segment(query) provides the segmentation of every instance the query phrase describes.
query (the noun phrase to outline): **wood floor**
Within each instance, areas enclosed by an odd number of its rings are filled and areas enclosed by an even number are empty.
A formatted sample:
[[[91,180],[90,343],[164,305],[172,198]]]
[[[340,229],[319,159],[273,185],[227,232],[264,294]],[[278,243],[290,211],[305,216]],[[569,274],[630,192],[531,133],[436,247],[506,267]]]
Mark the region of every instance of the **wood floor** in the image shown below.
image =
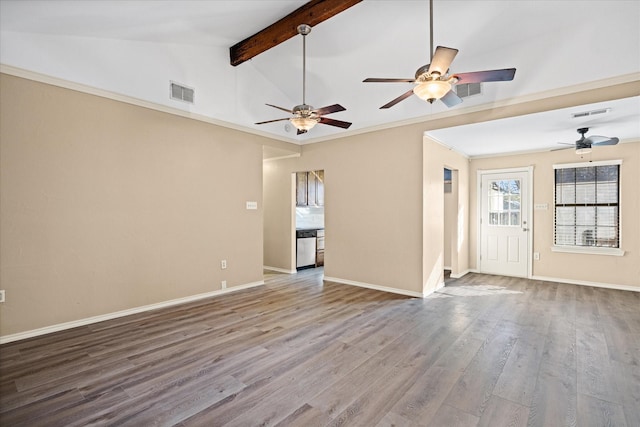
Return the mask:
[[[474,274],[448,281],[444,289],[423,300],[322,281],[321,268],[293,275],[267,274],[267,285],[176,307],[136,315],[0,346],[0,426],[172,425],[189,426],[327,425],[332,426],[640,426],[640,293]]]

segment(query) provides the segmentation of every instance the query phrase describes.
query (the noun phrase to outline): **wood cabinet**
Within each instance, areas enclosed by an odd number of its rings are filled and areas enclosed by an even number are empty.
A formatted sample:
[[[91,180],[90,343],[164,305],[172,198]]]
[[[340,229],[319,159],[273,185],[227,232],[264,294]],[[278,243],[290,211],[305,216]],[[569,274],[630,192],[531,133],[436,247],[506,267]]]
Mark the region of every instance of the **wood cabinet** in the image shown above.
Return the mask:
[[[296,173],[296,206],[324,206],[324,173],[323,169],[318,171],[300,172]]]
[[[296,175],[296,206],[308,206],[307,189],[307,182],[308,172],[298,172]]]

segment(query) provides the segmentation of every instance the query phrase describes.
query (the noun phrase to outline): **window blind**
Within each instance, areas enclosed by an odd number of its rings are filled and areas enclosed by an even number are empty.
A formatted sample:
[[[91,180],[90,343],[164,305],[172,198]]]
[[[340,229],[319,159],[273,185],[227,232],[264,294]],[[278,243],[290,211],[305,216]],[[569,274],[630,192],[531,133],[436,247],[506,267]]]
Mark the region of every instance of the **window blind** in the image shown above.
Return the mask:
[[[599,165],[591,163],[554,166],[555,172],[555,190],[554,243],[558,246],[600,247],[619,248],[620,232],[619,215],[620,179],[620,162],[614,162],[607,164],[599,161]]]

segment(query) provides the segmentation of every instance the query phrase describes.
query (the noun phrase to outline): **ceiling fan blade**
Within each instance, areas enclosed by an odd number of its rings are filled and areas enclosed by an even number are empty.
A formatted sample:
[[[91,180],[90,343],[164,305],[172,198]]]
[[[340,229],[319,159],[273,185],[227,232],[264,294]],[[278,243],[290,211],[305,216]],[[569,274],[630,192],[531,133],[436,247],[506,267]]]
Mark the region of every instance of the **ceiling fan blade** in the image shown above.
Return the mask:
[[[611,145],[616,145],[619,141],[620,140],[616,137],[611,138],[602,136],[593,135],[593,136],[586,137],[585,142],[593,146],[594,145],[598,146]]]
[[[275,105],[269,104],[267,103],[266,105],[289,113],[293,114],[293,112],[292,110],[281,107]]]
[[[571,146],[564,147],[560,148],[556,148],[549,150],[552,151],[556,151],[569,149],[576,148],[574,144],[570,144]],[[561,144],[565,144],[563,143],[558,143]]]
[[[299,129],[297,131],[297,135],[301,135],[302,134],[307,133],[307,130],[303,130]]]
[[[450,108],[463,102],[462,98],[459,97],[455,91],[451,90],[448,91],[441,99],[441,100],[446,106]]]
[[[342,128],[346,129],[350,127],[353,123],[333,119],[324,117],[320,117],[319,123]]]
[[[368,78],[362,81],[365,82],[382,82],[386,83],[393,82],[401,82],[414,83],[415,79],[394,78]]]
[[[257,125],[269,123],[281,121],[289,120],[289,118],[283,118],[279,119],[277,119],[266,121],[254,123]]]
[[[516,70],[515,68],[511,68],[507,69],[491,70],[454,74],[454,75],[458,80],[458,84],[478,83],[482,82],[505,81],[513,80]]]
[[[346,110],[346,108],[345,108],[339,104],[335,104],[328,106],[324,107],[314,110],[317,115],[320,116]]]
[[[455,57],[459,50],[455,49],[441,46],[437,46],[429,67],[428,73],[431,74],[434,72],[438,72],[441,76],[445,75]]]
[[[411,89],[408,91],[396,98],[384,105],[379,108],[381,109],[386,109],[391,107],[409,97],[413,94],[413,89]]]

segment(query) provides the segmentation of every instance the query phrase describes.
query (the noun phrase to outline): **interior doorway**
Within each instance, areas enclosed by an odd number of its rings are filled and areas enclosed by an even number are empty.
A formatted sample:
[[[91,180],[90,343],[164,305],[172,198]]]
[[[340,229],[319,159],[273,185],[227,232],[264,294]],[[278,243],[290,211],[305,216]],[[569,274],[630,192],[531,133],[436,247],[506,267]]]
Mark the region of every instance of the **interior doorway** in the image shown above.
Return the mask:
[[[295,179],[295,245],[294,250],[296,271],[324,266],[325,238],[324,204],[325,196],[325,175],[324,170],[312,170],[310,171],[302,171],[294,173]]]
[[[443,201],[444,208],[443,235],[444,239],[443,244],[443,258],[444,278],[445,282],[450,278],[454,278],[458,277],[459,269],[458,263],[459,241],[458,237],[460,232],[459,225],[459,206],[458,199],[459,195],[458,180],[458,170],[444,166],[444,186],[443,190],[444,202]]]

